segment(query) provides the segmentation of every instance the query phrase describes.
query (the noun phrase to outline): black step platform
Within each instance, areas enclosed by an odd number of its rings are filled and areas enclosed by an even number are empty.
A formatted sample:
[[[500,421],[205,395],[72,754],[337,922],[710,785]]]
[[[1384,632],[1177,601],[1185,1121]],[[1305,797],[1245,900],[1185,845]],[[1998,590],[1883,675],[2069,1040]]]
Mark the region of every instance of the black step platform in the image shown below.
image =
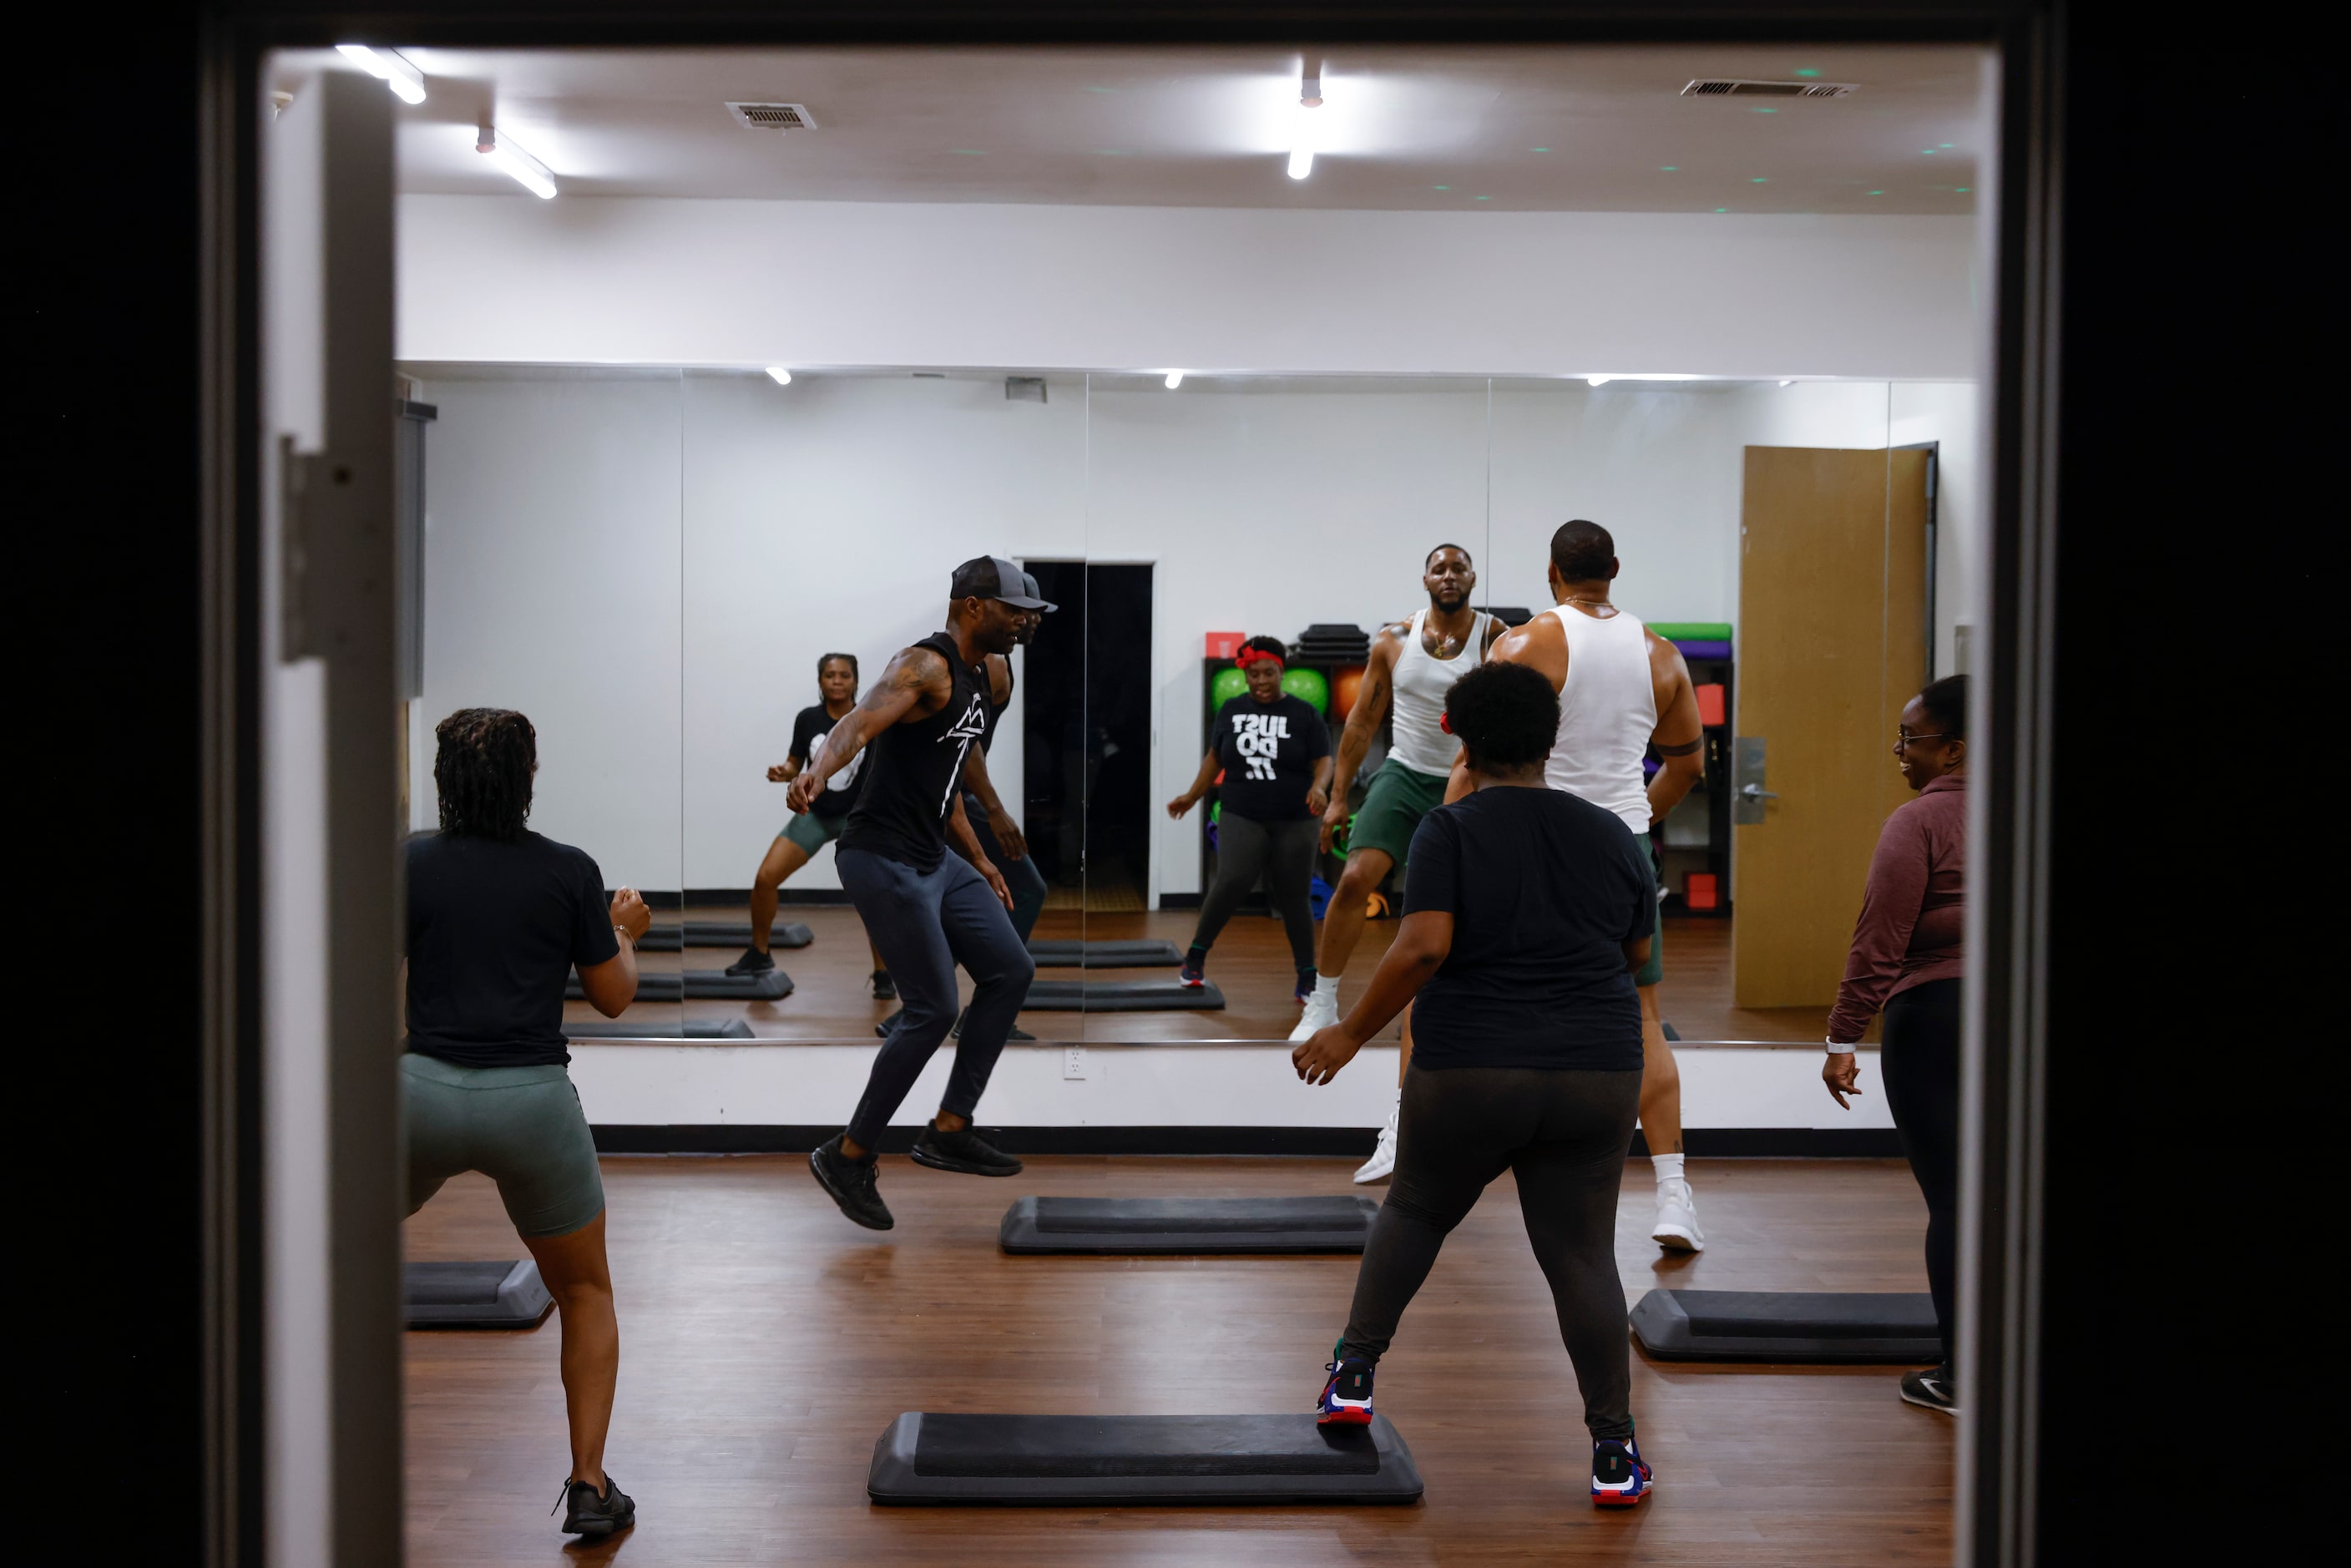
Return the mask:
[[[687,947],[747,948],[751,943],[749,922],[688,922],[679,925],[655,925],[636,944],[639,952],[676,952]],[[813,934],[806,925],[778,921],[771,929],[770,949],[795,949],[808,946],[813,942]]]
[[[636,1024],[615,1020],[601,1020],[563,1024],[562,1032],[570,1040],[625,1039],[747,1040],[756,1038],[746,1021],[738,1018],[720,1021],[685,1020],[682,1026],[671,1024]]]
[[[1362,1253],[1378,1203],[1366,1196],[1346,1196],[1228,1198],[1120,1198],[1022,1197],[1009,1207],[999,1228],[1000,1249],[1013,1254],[1244,1254]]]
[[[538,1325],[554,1306],[533,1260],[478,1262],[407,1262],[403,1269],[403,1300],[407,1327],[413,1329],[527,1329]]]
[[[790,995],[795,987],[789,975],[779,968],[756,975],[730,976],[720,970],[687,970],[682,974],[640,974],[634,999],[640,1002],[677,1001],[686,999],[776,1000]],[[580,999],[583,996],[576,972],[566,978],[566,997],[570,999]]]
[[[875,1503],[902,1505],[1403,1504],[1419,1500],[1424,1486],[1408,1449],[1385,1416],[1376,1416],[1368,1427],[1319,1427],[1312,1414],[1182,1416],[906,1414],[900,1416],[877,1441],[869,1475],[868,1494]]]
[[[1652,1290],[1630,1312],[1631,1328],[1647,1354],[1658,1359],[1764,1363],[1937,1364],[1942,1356],[1930,1295],[1923,1293],[1817,1293]]]
[[[1186,1009],[1221,1009],[1227,1004],[1214,982],[1189,988],[1173,978],[1144,981],[1095,981],[1032,979],[1022,1005],[1023,1010],[1113,1012]]]
[[[1050,939],[1030,941],[1028,948],[1039,967],[1098,968],[1176,967],[1183,962],[1183,953],[1170,941],[1163,939],[1141,940],[1088,941]]]

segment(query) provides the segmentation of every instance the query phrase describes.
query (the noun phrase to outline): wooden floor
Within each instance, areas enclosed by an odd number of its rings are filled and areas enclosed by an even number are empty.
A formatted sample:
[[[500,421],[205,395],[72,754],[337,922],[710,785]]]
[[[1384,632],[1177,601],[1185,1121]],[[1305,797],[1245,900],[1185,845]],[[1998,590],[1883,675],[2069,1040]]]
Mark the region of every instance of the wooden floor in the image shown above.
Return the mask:
[[[872,961],[856,913],[844,905],[787,906],[778,919],[807,924],[817,939],[809,946],[775,955],[796,986],[792,996],[775,1002],[638,1003],[623,1016],[653,1033],[674,1034],[686,1019],[699,1024],[739,1019],[759,1038],[776,1040],[865,1039],[896,1004],[873,1002],[867,991]],[[1244,914],[1232,919],[1209,956],[1208,974],[1227,999],[1224,1009],[1129,1013],[1023,1012],[1019,1027],[1041,1039],[1080,1040],[1281,1040],[1298,1021],[1290,956],[1279,920]],[[1824,1035],[1828,1008],[1741,1009],[1732,1004],[1731,919],[1680,916],[1666,922],[1667,975],[1659,989],[1665,1013],[1683,1040],[1817,1043]],[[1039,923],[1036,937],[1102,940],[1161,937],[1183,949],[1195,933],[1196,911],[1111,915],[1048,909]],[[1343,995],[1350,1001],[1374,971],[1399,925],[1396,921],[1370,922],[1350,966]],[[737,951],[697,947],[683,955],[687,967],[721,968],[737,956]],[[1089,980],[1172,978],[1173,968],[1083,971]],[[680,954],[644,954],[643,973],[674,973],[682,966]],[[745,919],[745,909],[713,906],[686,910],[685,919]],[[597,1018],[585,1003],[571,1003],[566,1016],[576,1022]],[[1080,978],[1081,970],[1044,970],[1049,978]]]
[[[410,1333],[407,1343],[408,1562],[414,1564],[643,1563],[1071,1564],[1653,1563],[1874,1568],[1949,1562],[1954,1422],[1897,1401],[1894,1370],[1634,1364],[1633,1408],[1660,1486],[1638,1510],[1602,1515],[1586,1501],[1581,1406],[1507,1178],[1455,1234],[1382,1368],[1378,1401],[1411,1446],[1428,1488],[1424,1503],[1405,1509],[901,1510],[871,1507],[862,1490],[873,1440],[902,1410],[1214,1413],[1310,1409],[1350,1299],[1355,1259],[1098,1260],[1004,1257],[994,1243],[1001,1211],[1019,1193],[1213,1195],[1347,1191],[1347,1163],[1308,1159],[1040,1159],[1009,1182],[950,1176],[886,1158],[881,1182],[900,1228],[879,1238],[841,1220],[796,1156],[605,1160],[623,1362],[608,1466],[641,1507],[635,1530],[594,1550],[565,1549],[549,1512],[567,1468],[555,1322],[525,1334]],[[1711,1245],[1698,1260],[1666,1263],[1646,1238],[1646,1164],[1629,1171],[1617,1248],[1629,1301],[1654,1284],[1755,1289],[1922,1290],[1923,1204],[1899,1162],[1694,1161],[1690,1171]],[[455,1180],[406,1227],[412,1258],[505,1258],[520,1251],[486,1181]]]

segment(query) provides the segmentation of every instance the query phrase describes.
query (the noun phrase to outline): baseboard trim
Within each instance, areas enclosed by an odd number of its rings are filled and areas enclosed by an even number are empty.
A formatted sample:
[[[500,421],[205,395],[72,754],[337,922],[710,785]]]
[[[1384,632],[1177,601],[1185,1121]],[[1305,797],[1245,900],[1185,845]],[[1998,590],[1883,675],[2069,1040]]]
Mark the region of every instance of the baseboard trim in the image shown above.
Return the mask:
[[[1363,1157],[1371,1152],[1376,1136],[1373,1129],[1230,1126],[985,1127],[990,1140],[1013,1155],[1297,1155]],[[837,1124],[600,1124],[591,1128],[599,1153],[615,1155],[806,1153],[841,1131]],[[1891,1129],[1703,1128],[1685,1132],[1686,1153],[1696,1157],[1900,1157],[1898,1137]],[[879,1145],[883,1153],[904,1154],[911,1145],[919,1127],[911,1125],[888,1128]],[[1639,1158],[1648,1154],[1645,1141],[1636,1133],[1630,1153]]]

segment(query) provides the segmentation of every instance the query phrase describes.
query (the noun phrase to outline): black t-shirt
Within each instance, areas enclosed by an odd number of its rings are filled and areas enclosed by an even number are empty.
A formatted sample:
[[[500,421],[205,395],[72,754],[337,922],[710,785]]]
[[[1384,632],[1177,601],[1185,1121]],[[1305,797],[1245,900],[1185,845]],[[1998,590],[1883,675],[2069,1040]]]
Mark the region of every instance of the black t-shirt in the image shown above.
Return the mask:
[[[935,714],[916,723],[893,725],[868,742],[866,778],[838,848],[876,853],[927,873],[936,868],[945,852],[944,823],[961,777],[965,755],[987,730],[987,685],[984,668],[963,664],[952,633],[940,632],[914,644],[940,653],[948,665],[952,683],[949,699]]]
[[[811,806],[811,814],[827,819],[846,816],[856,801],[862,781],[866,754],[862,749],[848,764],[831,775]],[[803,709],[797,716],[788,757],[805,768],[813,758],[836,722],[821,703]]]
[[[1479,1067],[1636,1071],[1644,1065],[1639,1000],[1621,945],[1654,934],[1656,906],[1647,868],[1631,831],[1615,814],[1561,790],[1532,787],[1487,788],[1426,815],[1411,843],[1405,913],[1450,912],[1456,922],[1448,957],[1419,992],[1413,1009],[1414,1064],[1422,1068]]]
[[[1332,752],[1327,731],[1313,707],[1299,697],[1285,693],[1271,704],[1262,704],[1246,693],[1228,700],[1219,711],[1208,742],[1224,769],[1220,798],[1222,810],[1257,821],[1295,820],[1308,816],[1304,799],[1313,780],[1316,762]]]
[[[530,831],[513,842],[467,835],[420,834],[407,841],[408,926],[407,1050],[465,1066],[485,1067],[565,1063],[569,1060],[561,1024],[567,978],[570,969],[608,961],[619,953],[599,868],[588,853]]]

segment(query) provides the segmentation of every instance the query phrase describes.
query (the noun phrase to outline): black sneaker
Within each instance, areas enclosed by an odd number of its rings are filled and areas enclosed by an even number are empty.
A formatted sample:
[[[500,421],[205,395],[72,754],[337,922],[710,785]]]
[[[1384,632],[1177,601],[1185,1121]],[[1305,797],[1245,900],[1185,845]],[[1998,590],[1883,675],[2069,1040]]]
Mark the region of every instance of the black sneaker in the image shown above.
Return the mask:
[[[1023,1162],[993,1147],[968,1127],[954,1132],[942,1131],[935,1124],[925,1126],[909,1154],[915,1162],[939,1170],[988,1176],[1010,1176],[1023,1170]]]
[[[634,1501],[619,1489],[607,1473],[604,1491],[601,1493],[587,1481],[567,1479],[555,1508],[567,1511],[562,1532],[599,1540],[632,1526],[634,1520]]]
[[[876,969],[872,972],[870,982],[872,999],[879,1000],[898,1000],[898,995],[893,979],[886,969]]]
[[[725,973],[729,976],[747,976],[771,972],[776,967],[771,955],[753,947],[747,947],[743,955],[726,967]]]
[[[1205,950],[1195,948],[1187,953],[1179,970],[1179,983],[1188,988],[1201,988],[1205,983]]]
[[[871,1153],[862,1161],[847,1157],[840,1152],[841,1135],[837,1135],[810,1153],[810,1163],[812,1174],[847,1218],[872,1230],[888,1230],[894,1227],[894,1218],[878,1195],[876,1184],[877,1160]]]
[[[875,1025],[874,1031],[877,1037],[887,1040],[903,1019],[904,1010],[902,1006]]]
[[[1015,1026],[1008,1031],[1007,1042],[1034,1042],[1037,1037],[1029,1034]],[[968,1013],[967,1008],[957,1018],[951,1030],[951,1037],[959,1040]]]
[[[1899,1390],[1901,1399],[1913,1405],[1955,1416],[1959,1413],[1955,1379],[1949,1364],[1929,1369],[1907,1373],[1900,1378]]]

